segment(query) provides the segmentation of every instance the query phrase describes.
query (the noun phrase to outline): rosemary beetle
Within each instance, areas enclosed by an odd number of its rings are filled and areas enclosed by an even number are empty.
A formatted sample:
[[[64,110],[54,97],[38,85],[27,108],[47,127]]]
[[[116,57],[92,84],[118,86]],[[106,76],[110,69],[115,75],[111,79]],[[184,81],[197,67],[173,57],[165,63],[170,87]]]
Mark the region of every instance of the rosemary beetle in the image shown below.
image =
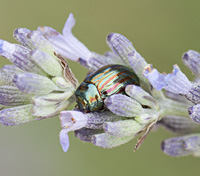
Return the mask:
[[[77,105],[79,110],[85,112],[87,112],[100,111],[105,109],[104,102],[105,98],[106,98],[114,94],[123,93],[125,93],[125,87],[130,84],[139,85],[139,80],[137,76],[131,68],[121,65],[107,65],[88,75],[85,79],[80,85],[77,89],[75,93]]]

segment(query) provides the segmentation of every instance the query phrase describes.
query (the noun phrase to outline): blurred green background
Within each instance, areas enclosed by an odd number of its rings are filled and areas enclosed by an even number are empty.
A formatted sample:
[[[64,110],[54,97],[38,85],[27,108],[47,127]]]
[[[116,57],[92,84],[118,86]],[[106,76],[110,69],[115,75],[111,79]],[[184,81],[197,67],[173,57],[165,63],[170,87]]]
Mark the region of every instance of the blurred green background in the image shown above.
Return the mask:
[[[132,41],[136,49],[146,58],[149,63],[153,63],[155,67],[162,71],[171,72],[173,64],[178,64],[185,73],[192,79],[190,71],[182,64],[181,57],[183,53],[190,49],[200,51],[200,12],[199,8],[200,4],[199,0],[113,0],[53,0],[46,1],[36,0],[32,1],[22,0],[0,0],[0,38],[11,42],[15,42],[12,37],[12,33],[15,28],[21,27],[25,27],[33,30],[40,26],[46,25],[54,28],[61,32],[64,24],[70,12],[74,14],[77,22],[73,31],[76,37],[86,45],[91,50],[102,54],[108,50],[105,40],[107,34],[111,32],[117,32],[123,34]],[[116,176],[127,175],[144,175],[153,176],[157,175],[166,176],[177,176],[200,175],[199,158],[188,157],[178,158],[173,158],[163,154],[159,147],[162,140],[174,135],[161,129],[156,132],[152,132],[138,151],[134,153],[133,148],[136,140],[114,149],[102,149],[86,143],[81,142],[70,132],[70,150],[66,153],[63,152],[59,143],[58,135],[61,128],[58,117],[53,119],[38,121],[16,127],[8,127],[0,126],[0,176],[51,176],[58,175],[89,176],[112,175]],[[86,70],[76,63],[70,62],[71,67],[80,82],[84,79],[84,72],[86,75]],[[8,64],[5,58],[0,58],[0,65]]]

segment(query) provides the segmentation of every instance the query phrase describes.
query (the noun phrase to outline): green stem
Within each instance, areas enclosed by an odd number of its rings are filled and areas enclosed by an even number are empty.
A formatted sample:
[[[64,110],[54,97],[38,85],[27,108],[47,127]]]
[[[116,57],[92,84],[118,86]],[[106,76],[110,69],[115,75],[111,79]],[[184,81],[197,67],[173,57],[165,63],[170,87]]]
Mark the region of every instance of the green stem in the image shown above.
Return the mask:
[[[160,109],[160,119],[165,116],[170,115],[176,116],[189,117],[188,112],[188,105],[184,103],[176,101],[166,98],[162,98],[158,100],[158,102]]]

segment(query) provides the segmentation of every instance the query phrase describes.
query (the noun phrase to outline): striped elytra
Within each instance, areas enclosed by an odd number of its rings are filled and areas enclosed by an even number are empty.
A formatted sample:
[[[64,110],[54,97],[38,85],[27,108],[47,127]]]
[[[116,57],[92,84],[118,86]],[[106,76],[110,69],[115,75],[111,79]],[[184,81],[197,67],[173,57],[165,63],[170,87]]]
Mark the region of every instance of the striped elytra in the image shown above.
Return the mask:
[[[130,84],[139,85],[139,80],[138,78],[132,69],[122,65],[108,65],[101,68],[87,76],[77,89],[75,93],[76,99],[77,104],[79,109],[80,110],[84,112],[100,111],[105,109],[104,100],[108,97],[114,94],[123,93],[125,93],[125,87]]]

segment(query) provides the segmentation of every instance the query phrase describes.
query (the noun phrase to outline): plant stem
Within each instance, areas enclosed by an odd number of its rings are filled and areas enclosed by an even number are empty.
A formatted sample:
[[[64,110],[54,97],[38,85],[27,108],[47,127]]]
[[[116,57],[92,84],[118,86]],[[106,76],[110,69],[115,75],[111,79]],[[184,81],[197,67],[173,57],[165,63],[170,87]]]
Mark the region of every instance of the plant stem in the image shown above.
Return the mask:
[[[160,119],[165,116],[167,116],[171,115],[176,116],[189,117],[188,112],[188,105],[184,103],[173,100],[166,98],[162,98],[158,100],[158,102],[160,109]]]

